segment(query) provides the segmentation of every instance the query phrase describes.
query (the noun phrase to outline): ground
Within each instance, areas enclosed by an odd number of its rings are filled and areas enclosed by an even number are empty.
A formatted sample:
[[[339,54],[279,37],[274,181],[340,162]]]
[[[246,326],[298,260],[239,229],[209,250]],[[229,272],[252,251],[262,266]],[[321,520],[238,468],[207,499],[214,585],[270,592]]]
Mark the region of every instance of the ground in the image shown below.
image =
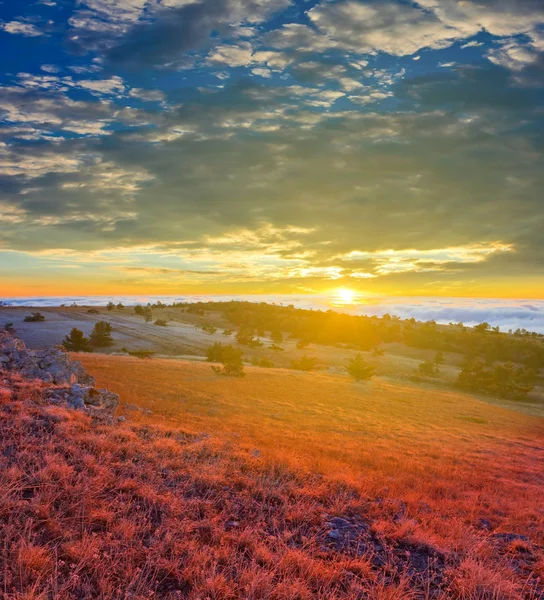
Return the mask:
[[[112,427],[93,423],[83,414],[44,405],[32,384],[21,382],[17,398],[2,398],[0,410],[0,545],[2,556],[0,591],[7,600],[109,598],[310,600],[369,599],[537,600],[544,597],[544,470],[544,423],[533,406],[479,398],[436,384],[410,382],[409,374],[425,352],[390,346],[384,357],[375,357],[380,372],[369,382],[355,383],[339,368],[349,352],[342,348],[312,347],[312,356],[319,352],[334,368],[305,373],[283,368],[267,369],[247,366],[244,379],[218,377],[206,362],[178,358],[165,336],[196,356],[212,341],[225,339],[219,334],[207,335],[190,325],[194,315],[182,315],[188,321],[164,328],[143,324],[140,318],[115,314],[90,315],[80,312],[46,311],[46,323],[14,324],[29,345],[63,335],[78,321],[89,329],[97,318],[115,319],[115,351],[125,344],[162,346],[172,357],[144,359],[108,354],[74,354],[97,379],[97,384],[121,395],[118,415],[127,419]],[[458,357],[446,357],[448,369],[455,371]],[[296,355],[290,340],[284,354]],[[21,320],[29,311],[12,314]]]

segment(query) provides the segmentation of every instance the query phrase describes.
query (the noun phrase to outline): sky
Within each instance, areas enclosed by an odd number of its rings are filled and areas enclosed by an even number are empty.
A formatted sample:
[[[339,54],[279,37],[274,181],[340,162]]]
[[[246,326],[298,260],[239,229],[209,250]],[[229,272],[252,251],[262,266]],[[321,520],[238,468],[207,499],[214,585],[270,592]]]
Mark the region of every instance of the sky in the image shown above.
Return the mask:
[[[319,294],[342,288],[370,295],[544,299],[544,126],[544,3],[537,0],[38,0],[3,0],[0,4],[0,266],[0,297],[106,294]]]

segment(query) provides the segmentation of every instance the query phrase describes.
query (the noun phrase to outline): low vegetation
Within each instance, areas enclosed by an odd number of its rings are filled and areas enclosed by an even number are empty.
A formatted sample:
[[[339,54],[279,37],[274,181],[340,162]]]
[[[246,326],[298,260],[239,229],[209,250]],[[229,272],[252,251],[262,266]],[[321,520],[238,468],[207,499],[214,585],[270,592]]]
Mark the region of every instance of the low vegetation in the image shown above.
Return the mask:
[[[27,322],[41,322],[45,321],[45,317],[42,313],[38,312],[34,312],[30,315],[25,316],[24,321]]]

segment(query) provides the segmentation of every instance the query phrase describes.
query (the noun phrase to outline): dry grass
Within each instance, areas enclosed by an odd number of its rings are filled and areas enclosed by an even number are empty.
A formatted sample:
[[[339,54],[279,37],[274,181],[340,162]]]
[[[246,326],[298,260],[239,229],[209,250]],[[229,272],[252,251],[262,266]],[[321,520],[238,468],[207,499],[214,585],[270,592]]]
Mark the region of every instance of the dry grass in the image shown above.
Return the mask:
[[[338,375],[249,368],[243,381],[216,377],[205,364],[92,355],[83,357],[87,369],[98,377],[98,383],[120,393],[124,401],[153,410],[152,416],[130,410],[130,421],[117,428],[91,424],[85,415],[39,404],[39,391],[24,383],[15,398],[0,394],[0,552],[0,597],[8,599],[145,598],[308,600],[313,599],[411,599],[506,600],[539,598],[544,571],[542,494],[544,490],[542,423],[537,419],[478,402],[466,395],[376,381],[357,385]],[[332,517],[346,518],[347,527],[330,536]],[[496,537],[501,532],[517,534],[507,538]]]

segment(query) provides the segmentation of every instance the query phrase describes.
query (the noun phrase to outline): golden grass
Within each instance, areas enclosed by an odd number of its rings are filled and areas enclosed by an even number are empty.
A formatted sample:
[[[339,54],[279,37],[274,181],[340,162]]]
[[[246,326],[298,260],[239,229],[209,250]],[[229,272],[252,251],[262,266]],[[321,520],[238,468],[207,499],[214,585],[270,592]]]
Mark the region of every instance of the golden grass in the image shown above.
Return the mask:
[[[99,355],[80,356],[86,368],[97,377],[98,383],[119,393],[123,401],[153,410],[153,415],[147,416],[137,412],[126,412],[130,419],[140,422],[166,422],[190,431],[219,434],[236,444],[257,450],[265,461],[294,468],[320,472],[353,485],[368,495],[401,498],[412,506],[430,505],[432,518],[418,513],[423,522],[431,519],[438,535],[462,545],[466,539],[464,529],[449,521],[453,518],[469,523],[482,518],[492,521],[496,529],[537,535],[542,544],[544,529],[539,508],[543,490],[544,421],[485,403],[465,394],[379,380],[356,384],[346,376],[318,372],[304,373],[280,369],[248,368],[244,379],[230,379],[213,375],[209,364],[165,359],[148,361]]]

